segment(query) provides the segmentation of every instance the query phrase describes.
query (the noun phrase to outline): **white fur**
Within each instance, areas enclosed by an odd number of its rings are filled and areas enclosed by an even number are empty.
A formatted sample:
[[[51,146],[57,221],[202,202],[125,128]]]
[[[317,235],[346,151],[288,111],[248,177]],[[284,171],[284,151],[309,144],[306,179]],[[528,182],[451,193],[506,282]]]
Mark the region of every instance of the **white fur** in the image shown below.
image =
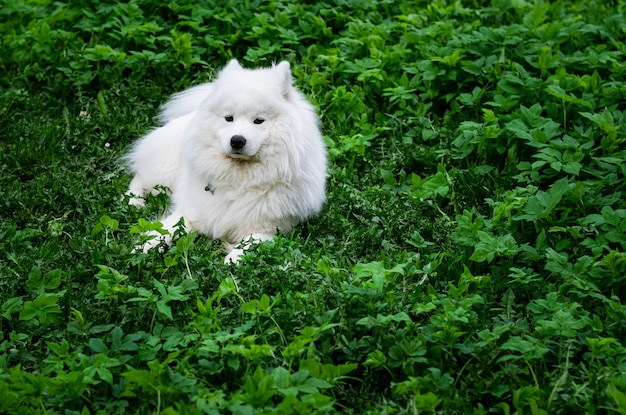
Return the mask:
[[[200,85],[173,96],[165,105],[160,117],[164,125],[152,131],[137,141],[125,159],[134,176],[129,186],[130,203],[141,205],[145,195],[159,185],[169,187],[173,193],[171,213],[160,221],[172,235],[176,224],[182,216],[187,228],[225,242],[228,250],[226,261],[238,262],[246,246],[239,243],[250,240],[257,241],[271,239],[277,230],[286,231],[320,210],[325,200],[326,151],[313,107],[293,85],[289,63],[283,62],[270,68],[251,70],[242,68],[236,60],[232,60],[212,83]],[[160,239],[154,239],[143,246],[144,252],[159,244]],[[170,244],[172,236],[160,238]]]

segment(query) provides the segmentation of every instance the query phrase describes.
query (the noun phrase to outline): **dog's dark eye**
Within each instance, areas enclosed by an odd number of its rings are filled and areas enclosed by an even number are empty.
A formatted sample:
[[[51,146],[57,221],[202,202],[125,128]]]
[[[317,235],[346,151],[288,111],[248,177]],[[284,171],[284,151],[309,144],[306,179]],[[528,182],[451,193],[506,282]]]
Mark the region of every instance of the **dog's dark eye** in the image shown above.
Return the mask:
[[[233,122],[234,118],[234,117],[229,115],[224,117],[225,121],[229,122]]]
[[[253,121],[254,123],[255,124],[262,124],[265,120],[261,118],[257,118]]]

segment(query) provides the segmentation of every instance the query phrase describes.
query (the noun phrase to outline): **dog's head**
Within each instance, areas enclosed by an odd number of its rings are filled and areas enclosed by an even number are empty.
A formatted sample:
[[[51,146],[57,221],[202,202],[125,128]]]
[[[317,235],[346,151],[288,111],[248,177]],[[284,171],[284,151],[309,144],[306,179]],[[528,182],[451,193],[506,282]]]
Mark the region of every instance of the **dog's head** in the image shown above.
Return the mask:
[[[212,143],[224,154],[232,158],[245,160],[255,158],[270,138],[275,125],[284,113],[285,106],[289,104],[293,88],[289,62],[283,62],[270,68],[251,70],[242,68],[236,60],[232,60],[220,73],[214,83],[214,91],[204,102],[200,111],[207,116],[207,126],[216,142]]]

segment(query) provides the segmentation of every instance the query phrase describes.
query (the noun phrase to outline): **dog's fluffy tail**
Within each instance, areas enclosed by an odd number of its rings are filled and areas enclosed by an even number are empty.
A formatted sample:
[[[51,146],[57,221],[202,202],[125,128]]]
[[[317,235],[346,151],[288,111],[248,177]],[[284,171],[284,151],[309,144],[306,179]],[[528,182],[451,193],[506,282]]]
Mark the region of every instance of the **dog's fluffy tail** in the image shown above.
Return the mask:
[[[213,89],[213,85],[210,83],[206,83],[188,89],[173,95],[163,106],[158,118],[163,125],[175,119],[193,112],[196,111],[204,99],[212,93]]]

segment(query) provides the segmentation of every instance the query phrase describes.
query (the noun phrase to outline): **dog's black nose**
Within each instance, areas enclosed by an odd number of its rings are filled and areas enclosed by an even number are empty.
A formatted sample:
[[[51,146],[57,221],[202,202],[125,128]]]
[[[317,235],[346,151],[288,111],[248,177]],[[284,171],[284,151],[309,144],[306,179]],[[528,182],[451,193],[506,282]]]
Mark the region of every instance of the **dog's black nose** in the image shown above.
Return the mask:
[[[235,135],[231,137],[230,144],[232,149],[235,150],[241,150],[246,144],[246,138],[240,135]]]

